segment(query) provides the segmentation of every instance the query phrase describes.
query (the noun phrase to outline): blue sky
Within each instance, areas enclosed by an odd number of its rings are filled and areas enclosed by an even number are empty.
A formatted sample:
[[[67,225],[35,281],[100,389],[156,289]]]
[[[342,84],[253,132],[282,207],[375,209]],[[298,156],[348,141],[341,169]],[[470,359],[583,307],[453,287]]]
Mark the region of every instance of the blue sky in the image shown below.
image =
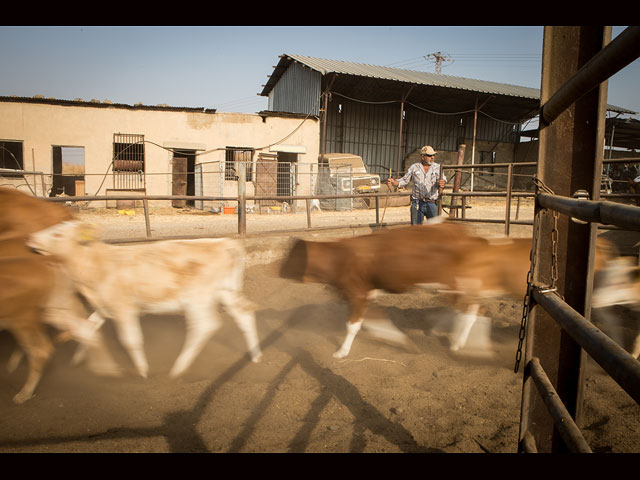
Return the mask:
[[[0,63],[4,66],[0,82],[0,95],[32,96],[37,94],[62,99],[109,100],[115,103],[205,107],[222,111],[251,113],[266,109],[267,99],[258,95],[281,55],[285,53],[434,72],[435,64],[430,54],[441,52],[447,58],[441,67],[444,74],[539,88],[543,30],[542,26],[437,26],[318,26],[100,27],[27,27],[0,26]],[[640,78],[640,62],[636,61],[609,80],[609,103],[640,112],[640,95],[637,85]],[[613,27],[614,38],[625,27]]]

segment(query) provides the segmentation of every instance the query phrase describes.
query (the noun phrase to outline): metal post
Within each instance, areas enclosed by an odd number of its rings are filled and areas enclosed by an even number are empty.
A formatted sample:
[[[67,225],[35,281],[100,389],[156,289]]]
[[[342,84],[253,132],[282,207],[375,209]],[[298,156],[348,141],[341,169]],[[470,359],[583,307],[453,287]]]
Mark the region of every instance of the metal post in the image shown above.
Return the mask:
[[[37,196],[37,175],[35,171],[35,157],[34,148],[32,148],[32,165],[34,173],[33,177],[34,187],[34,196]],[[43,191],[43,197],[45,194],[44,189]]]
[[[456,193],[460,190],[461,176],[461,170],[457,169],[455,175],[452,193]],[[464,163],[464,156],[466,148],[466,144],[459,144],[458,150],[457,165],[459,166]],[[452,194],[451,199],[451,207],[449,217],[454,217],[454,211],[457,218],[457,212],[455,207],[458,205],[458,197]]]
[[[541,122],[540,129],[537,177],[557,195],[570,197],[578,190],[587,190],[595,200],[599,195],[604,135],[603,127],[606,104],[606,83],[579,98],[573,98],[568,109],[558,114],[552,124]],[[535,211],[539,234],[535,249],[536,263],[533,280],[536,284],[551,285],[553,281],[555,260],[557,266],[556,285],[559,293],[572,308],[588,319],[593,270],[592,266],[596,229],[597,225],[573,223],[566,215],[559,215],[556,224],[552,211],[545,211],[537,201]],[[536,356],[570,415],[580,424],[583,387],[584,351],[538,304],[531,312],[526,332],[525,365]],[[546,26],[544,34],[541,93],[541,111],[545,109],[548,101],[588,60],[598,53],[611,37],[611,27],[564,27]],[[540,452],[565,452],[568,448],[554,425],[525,368],[519,441],[519,451],[523,449],[524,433],[530,431]]]
[[[407,93],[402,96],[400,112],[399,132],[398,141],[397,166],[398,173],[402,171],[402,150],[403,144],[402,140],[403,136],[404,111],[405,102],[414,86],[411,86]]]
[[[328,99],[333,83],[336,78],[335,74],[331,79],[326,89],[322,94],[324,98],[323,100],[322,117],[322,127],[320,143],[320,158],[324,160],[324,155],[326,152],[326,134],[328,111]]]
[[[474,112],[474,121],[473,132],[472,147],[471,164],[475,166],[475,157],[476,143],[477,123],[478,101],[476,97]],[[470,187],[470,191],[473,192],[474,190],[474,170],[472,167],[471,172]]]
[[[147,238],[151,238],[151,234],[150,223],[149,215],[148,202],[147,198],[143,198],[143,205],[145,218],[146,234]]]
[[[238,201],[237,205],[238,211],[238,232],[241,237],[245,236],[246,232],[246,164],[243,151],[243,157],[235,163],[238,175]]]
[[[506,196],[505,229],[505,235],[509,237],[510,229],[510,215],[511,207],[512,185],[512,180],[513,164],[509,164],[508,169],[507,177]]]

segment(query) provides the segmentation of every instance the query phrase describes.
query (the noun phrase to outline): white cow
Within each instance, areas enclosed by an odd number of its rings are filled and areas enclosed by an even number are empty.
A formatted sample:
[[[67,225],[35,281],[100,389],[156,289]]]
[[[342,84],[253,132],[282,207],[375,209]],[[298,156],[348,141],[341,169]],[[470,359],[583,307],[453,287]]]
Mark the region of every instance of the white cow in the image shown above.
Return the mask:
[[[30,247],[44,254],[53,254],[59,257],[64,268],[77,288],[101,317],[113,319],[120,340],[129,353],[139,374],[145,378],[148,373],[148,365],[143,346],[143,338],[138,317],[144,313],[185,313],[187,333],[184,345],[170,372],[172,378],[185,372],[208,340],[220,326],[216,308],[221,304],[234,319],[246,338],[252,361],[257,362],[261,356],[253,310],[242,294],[244,266],[244,248],[238,240],[230,239],[174,240],[123,246],[108,245],[98,240],[96,227],[76,221],[68,221],[33,234],[28,243]]]

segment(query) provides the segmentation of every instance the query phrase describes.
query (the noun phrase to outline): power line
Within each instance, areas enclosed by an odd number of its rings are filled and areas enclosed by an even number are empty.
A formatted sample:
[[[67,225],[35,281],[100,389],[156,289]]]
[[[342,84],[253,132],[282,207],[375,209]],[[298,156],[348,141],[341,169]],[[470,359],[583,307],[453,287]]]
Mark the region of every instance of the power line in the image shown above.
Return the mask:
[[[442,54],[440,51],[432,54],[409,58],[388,64],[385,66],[397,68],[424,67],[436,63],[436,70],[439,62],[441,68],[443,63],[447,60],[454,62],[481,62],[490,63],[494,62],[501,63],[540,63],[542,58],[542,54],[530,53],[474,53]]]

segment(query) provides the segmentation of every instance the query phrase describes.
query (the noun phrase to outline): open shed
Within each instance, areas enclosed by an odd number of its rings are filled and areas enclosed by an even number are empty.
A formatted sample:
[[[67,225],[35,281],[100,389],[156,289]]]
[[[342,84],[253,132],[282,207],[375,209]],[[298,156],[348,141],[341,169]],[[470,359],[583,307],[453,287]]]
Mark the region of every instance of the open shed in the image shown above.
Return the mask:
[[[347,152],[362,156],[369,170],[378,173],[403,171],[413,160],[412,155],[425,144],[432,145],[439,153],[438,162],[455,163],[458,146],[463,143],[467,145],[465,163],[476,163],[517,161],[517,152],[523,130],[538,116],[540,105],[539,89],[432,73],[295,55],[283,54],[260,94],[269,98],[268,110],[321,116],[320,153]],[[616,113],[634,114],[630,110],[609,105],[608,110]]]

